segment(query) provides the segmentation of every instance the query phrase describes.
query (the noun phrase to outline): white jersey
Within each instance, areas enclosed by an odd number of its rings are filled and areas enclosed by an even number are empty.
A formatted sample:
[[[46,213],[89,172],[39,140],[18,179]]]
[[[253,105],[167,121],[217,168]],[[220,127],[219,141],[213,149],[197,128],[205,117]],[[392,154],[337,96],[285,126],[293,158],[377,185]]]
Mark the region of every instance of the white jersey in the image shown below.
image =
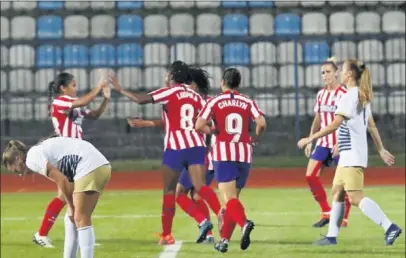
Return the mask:
[[[34,172],[47,176],[47,162],[56,167],[67,177],[70,182],[73,182],[85,176],[97,168],[103,165],[109,164],[109,161],[89,142],[83,140],[67,137],[53,137],[55,138],[50,138],[34,146],[28,151],[26,159],[26,166]]]
[[[340,126],[338,130],[338,146],[340,154],[339,166],[346,167],[355,167],[357,166],[366,168],[368,161],[368,154],[367,133],[368,119],[371,114],[370,103],[363,107],[359,104],[359,91],[357,86],[348,90],[346,95],[338,102],[335,114],[344,116],[345,120]]]

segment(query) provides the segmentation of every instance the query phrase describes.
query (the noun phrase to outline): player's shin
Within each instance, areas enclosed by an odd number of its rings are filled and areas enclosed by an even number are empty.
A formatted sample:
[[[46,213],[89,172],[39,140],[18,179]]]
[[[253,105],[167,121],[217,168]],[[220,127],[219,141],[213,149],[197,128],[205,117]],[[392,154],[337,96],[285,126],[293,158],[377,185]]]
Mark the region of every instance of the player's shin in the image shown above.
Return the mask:
[[[178,195],[178,196],[176,199],[177,204],[181,207],[183,211],[193,218],[194,218],[196,222],[200,225],[207,219],[200,211],[195,203],[189,198],[184,194],[182,193]]]
[[[39,230],[38,232],[40,236],[47,236],[61,210],[64,208],[65,204],[62,200],[56,197],[48,204],[48,205]]]
[[[164,193],[162,205],[161,224],[162,222],[162,236],[164,237],[171,234],[173,221],[175,214],[176,208],[176,204],[175,193],[176,187],[179,177],[179,173],[176,172],[165,166],[162,169],[163,173],[164,189]]]
[[[75,258],[77,257],[78,247],[78,232],[76,226],[70,219],[68,213],[66,213],[64,218],[65,230],[64,248],[64,252],[63,257],[66,258]]]
[[[328,229],[327,237],[337,237],[338,234],[340,229],[344,214],[344,211],[345,207],[343,202],[335,201],[333,201],[332,209],[331,210],[330,215],[330,219]]]
[[[81,258],[94,258],[95,237],[94,229],[93,226],[85,226],[87,227],[78,228],[78,235],[79,243]]]
[[[392,223],[379,206],[378,204],[371,199],[367,197],[363,197],[359,203],[358,206],[364,214],[365,215],[375,223],[378,225],[382,226],[386,233],[387,229],[388,230]]]
[[[220,202],[214,190],[209,187],[205,185],[205,177],[206,171],[204,166],[202,165],[194,165],[189,167],[189,172],[191,180],[196,191],[206,202],[214,213],[218,214],[221,208]]]

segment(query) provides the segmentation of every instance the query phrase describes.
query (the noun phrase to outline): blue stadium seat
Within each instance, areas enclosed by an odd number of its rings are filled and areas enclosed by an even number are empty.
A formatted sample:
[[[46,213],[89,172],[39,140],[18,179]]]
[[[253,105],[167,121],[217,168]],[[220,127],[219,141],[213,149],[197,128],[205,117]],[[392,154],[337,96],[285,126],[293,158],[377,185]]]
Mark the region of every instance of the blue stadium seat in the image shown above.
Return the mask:
[[[327,42],[321,41],[319,42],[306,42],[304,46],[304,59],[305,63],[311,64],[316,63],[321,63],[328,59],[330,50],[328,45]]]
[[[115,49],[112,45],[106,44],[99,44],[92,46],[90,49],[90,62],[91,66],[99,67],[110,66],[114,66],[116,63],[116,54]]]
[[[143,22],[140,16],[134,15],[122,15],[118,17],[117,26],[117,33],[118,37],[125,38],[138,37],[142,35],[143,33]]]
[[[245,65],[250,63],[250,50],[248,45],[244,43],[239,43],[233,42],[235,43],[229,43],[224,45],[223,51],[224,57],[223,55],[223,60],[225,65]]]
[[[36,66],[39,68],[49,68],[62,65],[62,51],[60,47],[56,47],[52,45],[42,45],[37,48],[36,53]]]
[[[142,47],[138,44],[122,44],[117,47],[117,65],[122,66],[139,66],[143,65],[143,51]]]
[[[118,1],[116,2],[118,10],[119,9],[137,9],[142,7],[143,1],[137,0],[139,1]]]
[[[228,1],[222,1],[222,6],[226,8],[243,8],[247,6],[247,2],[245,1],[232,1],[226,0]]]
[[[278,35],[285,35],[300,34],[301,27],[301,23],[300,18],[298,15],[291,13],[287,13],[285,14],[280,14],[276,16],[275,21],[275,33]]]
[[[248,35],[248,20],[246,16],[241,14],[229,14],[224,16],[223,21],[223,34],[229,36],[241,36]]]
[[[62,34],[63,23],[61,17],[57,16],[42,16],[38,18],[37,23],[37,37],[40,39],[57,39],[62,37],[63,33]]]
[[[273,1],[249,1],[248,3],[250,7],[259,7],[257,8],[264,7],[272,7],[273,5]]]
[[[77,44],[69,44],[71,45],[66,45],[64,48],[64,65],[66,68],[83,67],[87,67],[89,63],[89,56],[88,49],[86,46]]]
[[[44,10],[53,10],[62,9],[63,7],[63,2],[65,1],[37,1],[38,7],[39,9]]]

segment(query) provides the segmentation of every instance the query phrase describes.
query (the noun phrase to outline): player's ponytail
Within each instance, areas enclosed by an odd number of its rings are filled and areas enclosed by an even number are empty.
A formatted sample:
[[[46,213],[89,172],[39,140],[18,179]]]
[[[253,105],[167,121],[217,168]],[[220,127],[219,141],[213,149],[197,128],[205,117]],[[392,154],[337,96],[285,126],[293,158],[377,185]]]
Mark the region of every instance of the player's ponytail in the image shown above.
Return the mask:
[[[368,68],[363,64],[362,63],[359,67],[360,73],[358,85],[359,85],[359,103],[364,107],[373,100],[373,91],[372,86],[370,73]]]
[[[11,140],[7,145],[7,146],[4,151],[2,157],[3,164],[5,165],[14,163],[17,157],[21,157],[24,159],[29,149],[30,148],[20,141],[16,140]]]

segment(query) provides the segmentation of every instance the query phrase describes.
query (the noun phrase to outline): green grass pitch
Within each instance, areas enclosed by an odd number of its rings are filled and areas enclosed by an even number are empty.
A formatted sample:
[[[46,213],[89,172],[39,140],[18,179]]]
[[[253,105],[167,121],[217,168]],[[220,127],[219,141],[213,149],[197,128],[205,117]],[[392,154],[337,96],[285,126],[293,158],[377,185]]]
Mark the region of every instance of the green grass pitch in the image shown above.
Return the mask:
[[[242,194],[242,200],[246,207],[247,214],[257,225],[252,234],[252,245],[246,252],[239,249],[240,230],[236,228],[228,253],[223,255],[215,251],[212,246],[194,244],[198,229],[194,221],[177,208],[173,233],[177,240],[182,240],[183,244],[176,257],[181,258],[197,257],[204,258],[221,257],[244,258],[297,258],[303,257],[322,258],[346,258],[405,257],[405,238],[403,233],[392,248],[384,246],[383,230],[368,219],[356,208],[352,208],[349,220],[349,227],[342,229],[339,239],[339,245],[332,247],[315,247],[310,244],[328,229],[315,229],[310,226],[318,219],[319,211],[308,189],[245,189]],[[94,220],[96,240],[102,246],[96,247],[95,258],[141,258],[158,257],[164,248],[157,245],[157,239],[153,234],[160,231],[161,191],[128,191],[126,192],[106,192],[97,207]],[[54,193],[36,193],[16,194],[1,194],[1,258],[49,258],[62,257],[63,247],[63,212],[59,217],[50,235],[57,249],[44,249],[31,243],[32,236],[38,227],[46,204]],[[367,196],[371,197],[378,202],[390,218],[405,229],[405,200],[404,187],[382,187],[380,188],[369,188],[365,190]],[[217,222],[215,221],[215,235],[217,238]]]

